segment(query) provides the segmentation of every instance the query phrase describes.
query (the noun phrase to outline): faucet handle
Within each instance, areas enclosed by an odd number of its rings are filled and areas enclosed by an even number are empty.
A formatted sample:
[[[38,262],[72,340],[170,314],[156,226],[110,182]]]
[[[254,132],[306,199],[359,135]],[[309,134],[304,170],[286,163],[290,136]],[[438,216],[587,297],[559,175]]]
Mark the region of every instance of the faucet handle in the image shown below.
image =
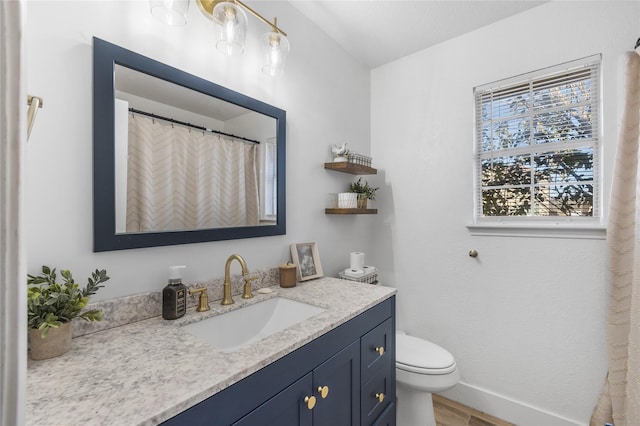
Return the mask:
[[[253,297],[252,291],[251,288],[251,281],[256,280],[260,277],[254,276],[248,277],[245,275],[243,279],[245,281],[242,298],[244,299],[248,299]]]
[[[205,312],[210,310],[210,308],[208,302],[208,297],[207,290],[206,286],[201,288],[193,289],[189,289],[189,294],[195,294],[200,293],[198,306],[196,309],[197,312]]]

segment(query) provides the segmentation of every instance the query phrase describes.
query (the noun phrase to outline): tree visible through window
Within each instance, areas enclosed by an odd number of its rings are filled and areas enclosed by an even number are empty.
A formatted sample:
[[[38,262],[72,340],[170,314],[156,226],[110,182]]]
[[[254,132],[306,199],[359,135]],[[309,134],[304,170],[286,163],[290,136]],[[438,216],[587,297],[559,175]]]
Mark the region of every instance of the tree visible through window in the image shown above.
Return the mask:
[[[598,191],[599,125],[599,74],[600,56],[563,65],[561,69],[541,71],[507,82],[499,82],[475,89],[476,107],[476,218],[505,217],[584,217],[593,218],[599,216]]]

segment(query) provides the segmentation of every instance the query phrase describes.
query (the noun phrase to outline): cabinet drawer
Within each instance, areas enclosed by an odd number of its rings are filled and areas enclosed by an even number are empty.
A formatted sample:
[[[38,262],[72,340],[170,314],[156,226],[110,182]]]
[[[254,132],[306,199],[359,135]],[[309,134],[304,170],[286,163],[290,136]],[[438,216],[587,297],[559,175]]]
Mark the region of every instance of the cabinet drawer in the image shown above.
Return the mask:
[[[380,374],[375,376],[361,388],[361,411],[362,425],[371,425],[381,414],[391,401],[393,397],[394,393],[392,386],[395,386],[391,382],[390,374],[385,374],[385,371],[381,371]]]
[[[391,368],[395,368],[395,365],[391,365],[395,348],[393,347],[392,328],[392,319],[388,319],[363,336],[361,340],[361,379],[363,384],[367,383],[372,377],[382,371],[388,372]]]
[[[372,426],[396,426],[396,408],[395,403],[390,403],[386,410],[384,412],[375,422]]]

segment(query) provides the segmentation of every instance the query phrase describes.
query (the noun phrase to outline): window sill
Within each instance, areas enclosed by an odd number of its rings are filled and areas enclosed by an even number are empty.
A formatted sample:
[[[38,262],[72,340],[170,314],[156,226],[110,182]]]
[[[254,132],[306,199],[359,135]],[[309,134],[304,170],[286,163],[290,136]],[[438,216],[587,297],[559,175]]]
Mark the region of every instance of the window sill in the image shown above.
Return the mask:
[[[588,224],[551,223],[524,223],[495,222],[491,223],[481,223],[471,224],[466,226],[472,236],[496,236],[517,237],[540,238],[557,238],[580,239],[606,239],[606,227],[599,224]]]

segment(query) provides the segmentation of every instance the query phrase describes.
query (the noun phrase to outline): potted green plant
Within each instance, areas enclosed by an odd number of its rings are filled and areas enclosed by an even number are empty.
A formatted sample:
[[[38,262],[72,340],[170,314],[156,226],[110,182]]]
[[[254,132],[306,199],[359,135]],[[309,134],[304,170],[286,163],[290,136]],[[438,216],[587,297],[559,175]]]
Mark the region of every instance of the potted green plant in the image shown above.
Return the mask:
[[[84,289],[80,289],[69,270],[61,270],[63,282],[58,284],[56,270],[42,265],[42,273],[38,275],[28,275],[27,303],[28,313],[28,324],[31,347],[31,359],[44,359],[61,355],[70,349],[71,341],[71,322],[74,318],[79,317],[87,321],[102,321],[102,311],[96,310],[83,310],[89,302],[91,296],[97,292],[109,278],[105,270],[95,270]]]
[[[378,187],[371,187],[366,180],[363,184],[362,178],[358,178],[357,182],[352,182],[349,187],[349,192],[358,194],[358,208],[363,209],[367,209],[367,200],[375,200],[376,191],[380,188]]]

